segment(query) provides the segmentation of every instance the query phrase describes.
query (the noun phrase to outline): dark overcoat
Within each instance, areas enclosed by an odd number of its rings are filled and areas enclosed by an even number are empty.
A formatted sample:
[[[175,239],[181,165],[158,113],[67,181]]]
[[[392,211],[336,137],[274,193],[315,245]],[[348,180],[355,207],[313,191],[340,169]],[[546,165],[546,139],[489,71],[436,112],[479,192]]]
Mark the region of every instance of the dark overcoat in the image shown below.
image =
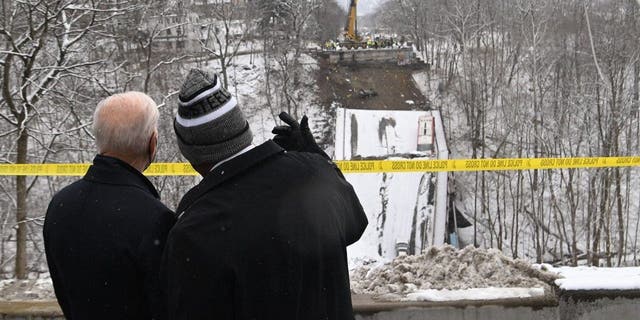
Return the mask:
[[[157,191],[146,177],[126,163],[118,159],[98,155],[84,177],[63,189],[54,196],[47,210],[44,227],[44,236],[46,255],[57,299],[67,319],[163,319],[166,311],[159,285],[159,268],[166,237],[175,220],[174,214],[160,202]]]
[[[180,217],[169,235],[163,264],[166,268],[163,273],[168,285],[169,319],[353,319],[346,248],[359,239],[367,224],[367,218],[353,189],[332,162],[316,154],[308,153],[286,152],[271,140],[213,169],[200,184],[185,195],[177,211]]]

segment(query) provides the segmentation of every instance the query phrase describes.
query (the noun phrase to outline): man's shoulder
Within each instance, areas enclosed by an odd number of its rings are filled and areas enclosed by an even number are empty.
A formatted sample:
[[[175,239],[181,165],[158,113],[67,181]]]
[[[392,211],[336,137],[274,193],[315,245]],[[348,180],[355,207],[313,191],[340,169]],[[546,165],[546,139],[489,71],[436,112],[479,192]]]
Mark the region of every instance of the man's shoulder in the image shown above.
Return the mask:
[[[79,200],[86,196],[98,197],[104,199],[113,198],[120,199],[133,198],[139,201],[144,201],[145,206],[151,203],[164,207],[161,201],[148,191],[138,186],[134,185],[104,184],[83,178],[72,183],[58,191],[53,197],[53,200],[70,198]]]
[[[321,155],[314,153],[304,152],[290,151],[281,155],[280,159],[281,163],[275,165],[281,167],[290,172],[297,170],[308,172],[323,173],[336,172],[337,168],[336,164],[332,160],[328,159]]]
[[[135,213],[145,221],[149,220],[154,223],[158,223],[163,224],[168,223],[172,224],[175,219],[175,215],[173,211],[166,206],[161,200],[145,190],[134,186],[124,186],[122,189],[120,195],[115,193],[109,196],[131,201],[131,207],[128,208],[135,211]],[[137,210],[137,208],[141,208],[143,210]]]
[[[311,166],[319,168],[329,167],[333,167],[334,163],[330,160],[326,158],[321,155],[315,153],[292,151],[287,151],[279,156],[280,161],[286,161],[298,163],[299,165],[304,167]]]
[[[56,201],[65,201],[70,198],[71,199],[77,199],[79,195],[83,194],[83,190],[87,188],[87,182],[82,179],[79,179],[64,187],[54,194],[51,201],[52,203]]]
[[[54,194],[48,206],[46,213],[44,225],[45,235],[50,228],[59,229],[62,227],[57,227],[55,223],[52,224],[51,221],[67,220],[69,210],[70,211],[75,211],[82,206],[84,201],[83,194],[86,187],[86,182],[80,179],[64,187]]]
[[[52,198],[49,208],[58,207],[62,204],[67,207],[85,202],[85,201],[94,199],[100,201],[97,203],[103,203],[111,201],[123,202],[128,202],[135,207],[143,208],[144,216],[156,216],[151,218],[153,219],[167,215],[174,216],[172,211],[167,207],[157,198],[147,191],[134,185],[107,185],[88,180],[83,178],[72,183],[58,191]]]

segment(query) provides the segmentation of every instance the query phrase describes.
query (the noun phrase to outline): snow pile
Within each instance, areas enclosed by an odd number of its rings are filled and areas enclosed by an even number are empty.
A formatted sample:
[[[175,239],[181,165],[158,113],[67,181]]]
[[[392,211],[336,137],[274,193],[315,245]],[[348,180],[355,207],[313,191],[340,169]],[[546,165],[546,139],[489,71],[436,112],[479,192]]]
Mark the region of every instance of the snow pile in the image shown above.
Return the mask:
[[[40,278],[42,279],[18,280],[12,279],[0,281],[0,300],[50,300],[55,299],[55,294],[53,288],[52,282],[50,278]]]
[[[536,266],[543,270],[547,270],[558,274],[561,278],[554,281],[562,290],[572,291],[581,290],[640,290],[640,267],[610,268],[586,267],[560,267],[556,268],[546,264]]]
[[[449,301],[472,300],[491,300],[504,299],[519,298],[540,297],[545,295],[544,288],[491,288],[474,288],[462,290],[449,290],[445,289],[441,290],[435,290],[431,289],[427,290],[419,290],[413,293],[408,294],[407,297],[402,299],[404,301]]]
[[[543,271],[535,268],[525,261],[512,259],[503,255],[498,249],[478,249],[470,246],[458,251],[449,245],[440,248],[432,247],[426,250],[424,254],[415,256],[401,256],[388,263],[381,265],[370,264],[355,268],[351,275],[351,286],[353,293],[373,295],[382,300],[445,300],[447,296],[451,299],[460,299],[459,291],[463,290],[474,293],[468,289],[487,288],[506,288],[511,289],[506,296],[512,297],[537,296],[552,292],[550,284],[560,277],[556,274]],[[505,297],[505,290],[495,290],[497,295],[484,296],[471,294],[469,299],[492,299]],[[434,291],[440,291],[440,298],[433,297]],[[512,290],[518,288],[522,290]]]

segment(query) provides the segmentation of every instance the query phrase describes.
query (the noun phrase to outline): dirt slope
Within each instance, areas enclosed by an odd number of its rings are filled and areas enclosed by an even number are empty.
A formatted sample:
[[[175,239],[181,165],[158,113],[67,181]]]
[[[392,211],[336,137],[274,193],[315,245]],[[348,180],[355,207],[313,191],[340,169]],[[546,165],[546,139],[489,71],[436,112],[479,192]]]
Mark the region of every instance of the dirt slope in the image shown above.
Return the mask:
[[[344,107],[354,109],[393,110],[424,110],[426,99],[413,82],[411,74],[415,70],[411,67],[404,67],[391,64],[362,65],[331,65],[321,58],[318,74],[318,83],[323,105],[329,106],[333,101],[338,102]],[[359,93],[361,89],[376,92],[375,96],[362,97]]]

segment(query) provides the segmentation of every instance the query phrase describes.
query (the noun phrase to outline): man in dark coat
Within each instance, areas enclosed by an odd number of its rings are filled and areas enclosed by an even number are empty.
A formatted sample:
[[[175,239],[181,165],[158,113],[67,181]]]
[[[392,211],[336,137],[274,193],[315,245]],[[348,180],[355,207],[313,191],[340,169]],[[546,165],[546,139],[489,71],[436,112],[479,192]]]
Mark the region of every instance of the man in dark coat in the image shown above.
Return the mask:
[[[153,160],[156,149],[158,110],[153,100],[143,93],[131,92],[109,97],[99,104],[94,115],[95,134],[99,153],[84,177],[63,189],[54,196],[47,211],[44,227],[44,236],[46,255],[57,299],[67,319],[163,319],[166,314],[165,300],[159,287],[159,270],[162,253],[168,232],[175,221],[173,213],[160,202],[158,193],[149,180],[141,173]]]
[[[276,140],[288,147],[314,152],[288,152],[272,140],[255,147],[251,145],[251,132],[235,100],[220,85],[216,77],[199,70],[192,70],[181,91],[179,109],[174,125],[180,150],[204,179],[184,196],[178,208],[179,219],[169,235],[164,260],[170,319],[353,319],[346,248],[359,239],[367,224],[366,216],[353,189],[330,159],[318,148],[310,135],[305,117],[303,129],[293,120]]]

